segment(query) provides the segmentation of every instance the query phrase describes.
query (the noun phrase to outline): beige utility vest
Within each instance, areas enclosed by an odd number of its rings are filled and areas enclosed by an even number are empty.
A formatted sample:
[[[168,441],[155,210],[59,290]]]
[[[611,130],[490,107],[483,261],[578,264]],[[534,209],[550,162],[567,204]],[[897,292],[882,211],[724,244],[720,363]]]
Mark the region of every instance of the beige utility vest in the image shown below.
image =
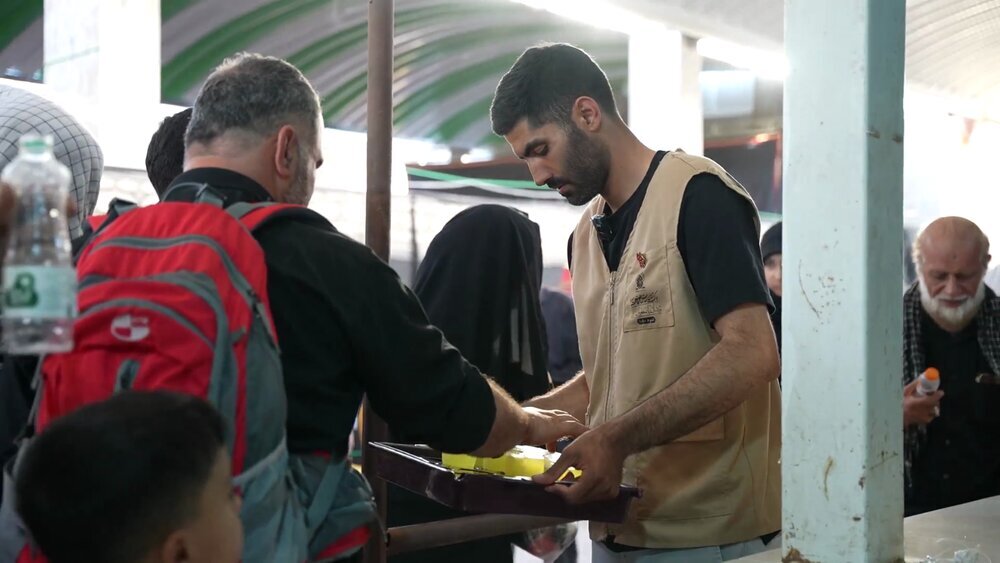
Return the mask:
[[[719,337],[702,314],[677,244],[677,228],[682,199],[690,178],[701,173],[715,174],[730,188],[754,204],[744,188],[712,160],[673,151],[663,158],[652,178],[617,271],[609,272],[591,217],[604,211],[605,201],[599,196],[589,204],[574,233],[572,252],[572,282],[581,352],[590,394],[588,421],[592,428],[625,413],[677,381],[719,341]],[[591,537],[598,541],[611,534],[617,543],[648,548],[680,548],[721,545],[748,540],[780,529],[780,394],[777,381],[757,388],[741,405],[701,428],[670,443],[629,457],[624,466],[623,482],[642,488],[643,496],[633,503],[628,520],[622,525],[591,523]]]

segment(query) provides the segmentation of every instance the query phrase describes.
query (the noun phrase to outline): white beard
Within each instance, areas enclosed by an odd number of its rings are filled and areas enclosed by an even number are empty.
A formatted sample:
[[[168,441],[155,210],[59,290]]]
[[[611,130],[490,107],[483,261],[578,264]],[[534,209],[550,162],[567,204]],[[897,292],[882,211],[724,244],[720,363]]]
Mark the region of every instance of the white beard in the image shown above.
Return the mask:
[[[965,327],[978,313],[981,305],[985,298],[985,281],[981,281],[974,296],[966,298],[959,307],[950,307],[945,305],[937,298],[931,296],[925,282],[922,273],[918,276],[922,304],[924,308],[931,317],[940,319],[954,327]]]

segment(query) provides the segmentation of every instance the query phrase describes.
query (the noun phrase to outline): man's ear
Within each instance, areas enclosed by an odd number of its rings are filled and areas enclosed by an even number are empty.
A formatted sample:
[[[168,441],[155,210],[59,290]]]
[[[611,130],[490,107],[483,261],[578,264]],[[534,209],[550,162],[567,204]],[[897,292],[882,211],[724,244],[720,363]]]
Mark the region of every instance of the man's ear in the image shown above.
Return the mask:
[[[159,554],[158,563],[189,563],[192,559],[187,537],[183,530],[179,530],[170,534],[158,550]]]
[[[585,131],[594,132],[599,130],[602,122],[603,116],[600,105],[594,99],[587,96],[580,96],[574,102],[572,113],[572,118],[575,124]]]
[[[285,125],[280,128],[276,137],[274,157],[275,170],[280,178],[290,178],[294,173],[294,160],[297,156],[299,140],[298,136],[294,128],[289,125]]]

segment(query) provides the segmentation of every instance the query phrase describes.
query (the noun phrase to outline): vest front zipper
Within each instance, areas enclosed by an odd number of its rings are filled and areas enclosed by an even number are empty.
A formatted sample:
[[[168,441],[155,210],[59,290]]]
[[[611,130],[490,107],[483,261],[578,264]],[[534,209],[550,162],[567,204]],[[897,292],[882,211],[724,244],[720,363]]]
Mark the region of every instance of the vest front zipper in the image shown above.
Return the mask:
[[[608,373],[604,417],[604,423],[611,419],[610,408],[610,400],[613,381],[615,326],[615,297],[617,277],[617,270],[610,272],[609,290],[610,294],[608,320],[609,318],[608,353]]]

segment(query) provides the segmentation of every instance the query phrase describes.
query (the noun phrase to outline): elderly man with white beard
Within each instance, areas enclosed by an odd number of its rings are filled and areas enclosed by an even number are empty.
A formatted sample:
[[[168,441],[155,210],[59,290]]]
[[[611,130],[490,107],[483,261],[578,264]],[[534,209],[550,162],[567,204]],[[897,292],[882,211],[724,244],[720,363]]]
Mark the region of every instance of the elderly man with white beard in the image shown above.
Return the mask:
[[[988,239],[974,222],[958,217],[945,217],[933,221],[918,237],[912,250],[919,280],[904,295],[904,391],[903,395],[906,465],[906,515],[913,515],[1000,494],[1000,349],[1000,299],[983,281],[990,260]],[[940,372],[940,391],[928,396],[918,396],[915,379],[931,366]]]

